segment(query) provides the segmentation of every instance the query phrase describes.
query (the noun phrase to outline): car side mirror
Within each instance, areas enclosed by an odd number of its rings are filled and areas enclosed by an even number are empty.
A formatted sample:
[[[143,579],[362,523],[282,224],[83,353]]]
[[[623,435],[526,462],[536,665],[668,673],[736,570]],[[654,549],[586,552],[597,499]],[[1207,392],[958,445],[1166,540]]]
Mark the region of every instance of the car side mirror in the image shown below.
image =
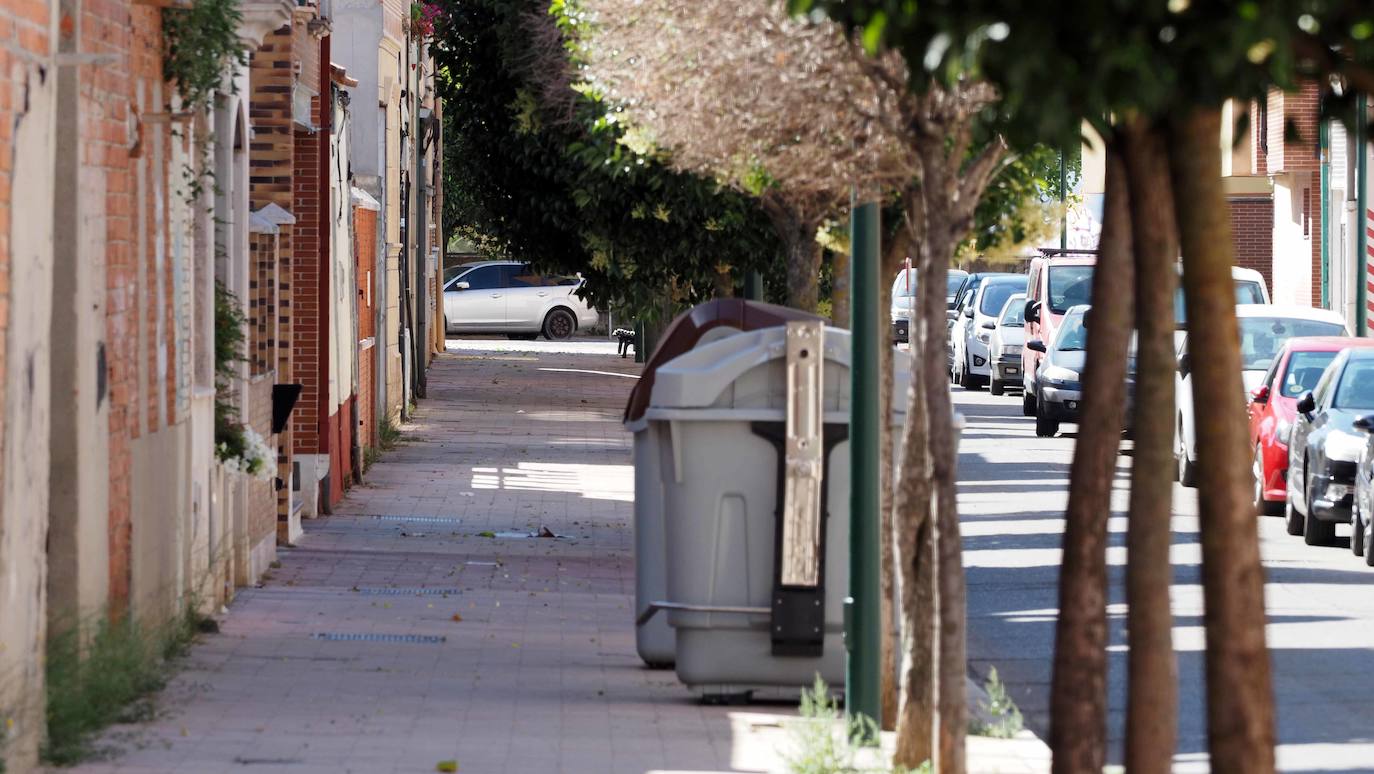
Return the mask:
[[[1047,353],[1047,348],[1043,341],[1036,339],[1032,339],[1026,343],[1026,347],[1031,350],[1041,353]]]
[[[453,287],[454,290],[466,290],[470,289],[470,283],[466,281],[459,281],[454,284]]]
[[[1374,433],[1374,415],[1366,415],[1356,418],[1352,424],[1355,429],[1367,434]]]
[[[1024,317],[1027,322],[1040,322],[1039,303],[1035,301],[1027,301],[1024,308]]]
[[[1310,421],[1312,418],[1312,414],[1316,408],[1315,399],[1312,392],[1308,391],[1297,401],[1296,410],[1303,415]]]
[[[1270,388],[1266,385],[1262,385],[1251,392],[1251,403],[1262,405],[1268,403],[1270,395]]]
[[[980,326],[984,329],[992,330],[997,327],[995,321],[987,321]]]
[[[1177,369],[1180,376],[1187,377],[1190,372],[1190,357],[1189,353],[1185,353],[1181,355],[1180,354],[1177,365]]]

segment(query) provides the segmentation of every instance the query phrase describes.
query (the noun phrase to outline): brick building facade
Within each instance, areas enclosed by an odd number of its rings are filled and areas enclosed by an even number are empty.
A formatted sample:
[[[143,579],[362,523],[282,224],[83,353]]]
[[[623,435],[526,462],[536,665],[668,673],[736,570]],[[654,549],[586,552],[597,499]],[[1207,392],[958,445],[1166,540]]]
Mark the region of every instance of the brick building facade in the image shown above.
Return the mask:
[[[164,69],[163,15],[180,11],[139,0],[12,0],[0,8],[0,404],[0,762],[16,772],[35,769],[44,720],[43,649],[54,632],[98,626],[111,615],[155,626],[181,614],[189,604],[216,610],[271,565],[277,546],[300,536],[300,516],[324,513],[361,474],[360,462],[377,442],[381,408],[407,392],[384,381],[388,364],[401,361],[400,337],[384,334],[401,316],[387,317],[389,257],[420,244],[386,245],[402,213],[379,204],[402,185],[400,163],[374,175],[379,196],[355,196],[348,131],[357,84],[331,56],[331,22],[316,5],[285,0],[241,0],[237,37],[250,55],[247,64],[224,62],[223,88],[205,105],[185,106]],[[261,477],[241,473],[220,432],[236,427],[275,450]],[[217,366],[217,331],[236,312],[244,318],[242,358]],[[399,75],[370,111],[415,89],[422,75]],[[436,279],[422,270],[420,288]]]

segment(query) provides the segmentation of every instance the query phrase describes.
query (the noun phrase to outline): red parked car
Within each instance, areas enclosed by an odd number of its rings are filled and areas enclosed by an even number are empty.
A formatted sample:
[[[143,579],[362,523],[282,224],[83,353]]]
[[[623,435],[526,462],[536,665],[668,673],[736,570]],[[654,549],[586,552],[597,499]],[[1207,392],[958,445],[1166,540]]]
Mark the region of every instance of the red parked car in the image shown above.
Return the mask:
[[[1251,444],[1254,450],[1253,463],[1256,507],[1263,513],[1274,514],[1282,511],[1285,500],[1289,453],[1288,441],[1299,398],[1316,386],[1326,368],[1342,349],[1349,347],[1374,347],[1374,339],[1345,337],[1310,337],[1289,339],[1273,361],[1261,384],[1251,392],[1248,410]]]

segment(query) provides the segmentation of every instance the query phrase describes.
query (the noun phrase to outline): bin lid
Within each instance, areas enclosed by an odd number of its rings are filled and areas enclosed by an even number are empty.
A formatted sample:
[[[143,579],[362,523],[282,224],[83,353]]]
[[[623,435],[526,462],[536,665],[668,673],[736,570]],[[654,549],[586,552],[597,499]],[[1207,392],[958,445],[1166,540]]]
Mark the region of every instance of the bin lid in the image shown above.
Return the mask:
[[[790,320],[825,320],[821,316],[795,309],[762,302],[731,298],[712,300],[696,306],[676,318],[664,332],[629,397],[623,422],[630,423],[642,418],[650,403],[657,371],[660,366],[694,348],[708,331],[722,326],[748,331],[784,325]]]
[[[786,405],[786,326],[779,326],[741,333],[703,344],[659,366],[656,383],[651,394],[649,418],[764,419],[783,412]],[[824,331],[823,360],[823,409],[829,421],[848,421],[850,397],[851,332],[827,326]],[[893,353],[894,396],[905,395],[910,381],[910,354],[898,351]],[[895,415],[904,415],[904,400],[897,396],[893,408]]]

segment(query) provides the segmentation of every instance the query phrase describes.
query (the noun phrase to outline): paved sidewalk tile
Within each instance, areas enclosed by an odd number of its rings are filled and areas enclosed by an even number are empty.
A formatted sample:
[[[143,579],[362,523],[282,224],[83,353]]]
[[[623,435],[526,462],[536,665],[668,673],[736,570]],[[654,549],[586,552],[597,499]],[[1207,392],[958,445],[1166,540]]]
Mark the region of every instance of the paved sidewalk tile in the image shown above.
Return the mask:
[[[778,768],[776,722],[754,729],[737,708],[703,707],[666,671],[646,670],[635,655],[632,620],[632,475],[629,438],[618,421],[638,367],[594,346],[521,353],[486,343],[440,357],[428,376],[429,393],[401,446],[383,457],[331,516],[307,522],[305,535],[260,588],[241,591],[217,635],[206,636],[194,647],[160,701],[162,714],[154,723],[115,729],[106,737],[121,753],[77,769],[90,772],[431,772],[440,760],[456,760],[462,772],[768,771]],[[523,537],[545,527],[559,538]]]
[[[428,394],[398,448],[386,454],[330,516],[307,522],[305,535],[260,587],[240,592],[218,634],[203,637],[178,667],[153,723],[113,728],[103,742],[119,752],[76,769],[81,772],[278,772],[433,772],[438,761],[455,760],[461,772],[669,773],[785,770],[788,706],[704,707],[667,671],[646,670],[635,654],[632,618],[632,475],[629,438],[619,421],[637,366],[595,342],[569,347],[510,347],[491,341],[452,346],[428,374]],[[547,529],[559,538],[525,537]]]

